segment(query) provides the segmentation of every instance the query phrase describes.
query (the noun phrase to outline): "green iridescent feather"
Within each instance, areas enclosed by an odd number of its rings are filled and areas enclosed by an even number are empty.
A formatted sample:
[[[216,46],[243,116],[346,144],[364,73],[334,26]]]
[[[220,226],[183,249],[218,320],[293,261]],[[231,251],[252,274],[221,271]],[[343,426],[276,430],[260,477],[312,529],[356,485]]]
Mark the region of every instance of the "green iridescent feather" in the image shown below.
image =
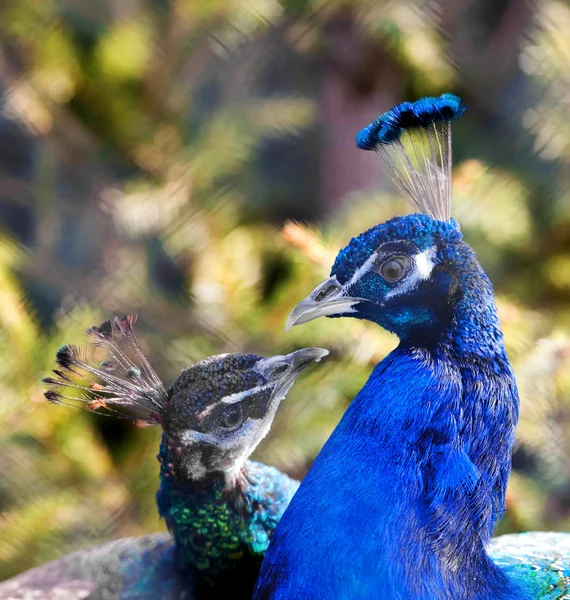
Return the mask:
[[[492,540],[489,550],[494,561],[510,576],[518,582],[526,582],[529,590],[536,599],[547,600],[570,600],[570,534],[553,532],[528,532],[519,534],[504,535]]]
[[[176,558],[178,569],[193,569],[210,584],[220,586],[225,580],[231,581],[230,571],[238,569],[245,572],[248,564],[252,564],[252,571],[256,571],[268,546],[272,533],[299,484],[276,469],[253,461],[247,461],[234,489],[226,489],[224,477],[209,479],[201,486],[194,484],[191,489],[179,487],[176,483],[163,478],[157,497],[159,509],[176,541]]]

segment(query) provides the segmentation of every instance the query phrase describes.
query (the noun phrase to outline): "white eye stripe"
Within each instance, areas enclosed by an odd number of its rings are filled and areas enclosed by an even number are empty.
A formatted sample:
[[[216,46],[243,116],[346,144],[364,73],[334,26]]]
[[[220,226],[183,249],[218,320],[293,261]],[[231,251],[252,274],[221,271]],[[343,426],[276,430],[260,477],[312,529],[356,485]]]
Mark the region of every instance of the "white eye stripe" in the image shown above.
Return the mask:
[[[235,442],[231,436],[226,439],[221,438],[213,434],[200,432],[195,430],[189,429],[182,434],[181,439],[184,443],[190,443],[207,444],[215,446],[219,448],[231,448]]]
[[[350,287],[359,281],[366,273],[372,269],[376,261],[377,255],[378,257],[378,252],[374,252],[355,272],[349,282],[343,286],[343,290]]]
[[[391,290],[386,294],[385,299],[401,295],[415,288],[420,282],[429,278],[433,269],[436,264],[435,259],[436,251],[436,247],[433,246],[425,251],[414,256],[412,263],[415,267],[401,284]]]
[[[197,431],[189,429],[185,431],[182,435],[182,440],[185,442],[199,442],[213,444],[217,443],[217,438],[211,434]]]
[[[435,264],[434,259],[436,249],[434,245],[425,251],[415,255],[413,258],[415,262],[415,269],[414,271],[417,275],[416,283],[420,280],[428,279]],[[362,266],[357,269],[348,283],[343,286],[342,294],[344,290],[355,284],[375,266],[380,251],[373,252]],[[388,295],[395,295],[393,289]]]
[[[221,404],[228,405],[234,404],[243,400],[252,394],[256,394],[269,388],[274,384],[268,383],[223,397],[217,402],[214,403],[205,408],[197,417],[202,418],[210,413],[214,409]]]
[[[434,262],[435,256],[435,247],[433,246],[427,250],[415,256],[416,269],[419,277],[424,280],[428,278],[431,274],[432,270],[436,263]]]

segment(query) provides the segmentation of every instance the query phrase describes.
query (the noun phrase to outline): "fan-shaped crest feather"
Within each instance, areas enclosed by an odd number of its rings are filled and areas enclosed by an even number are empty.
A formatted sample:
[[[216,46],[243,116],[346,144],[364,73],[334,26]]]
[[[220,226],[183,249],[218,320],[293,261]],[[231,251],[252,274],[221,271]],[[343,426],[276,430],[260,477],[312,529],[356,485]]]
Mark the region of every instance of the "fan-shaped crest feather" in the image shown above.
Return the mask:
[[[449,92],[437,98],[427,97],[414,102],[403,102],[385,113],[358,133],[356,137],[356,146],[361,149],[376,151],[388,166],[394,179],[403,192],[417,209],[437,220],[448,221],[451,216],[451,166],[452,162],[451,141],[451,122],[462,116],[466,109],[461,99]]]
[[[55,377],[48,377],[42,381],[51,387],[44,395],[52,403],[69,405],[98,413],[137,421],[141,424],[153,424],[161,422],[161,414],[168,398],[164,386],[144,356],[134,332],[135,314],[121,319],[117,318],[89,328],[86,333],[90,340],[90,346],[86,349],[71,345],[62,346],[56,353],[56,362],[59,368],[53,370]],[[105,353],[105,360],[98,363],[88,357],[94,354],[100,349]]]

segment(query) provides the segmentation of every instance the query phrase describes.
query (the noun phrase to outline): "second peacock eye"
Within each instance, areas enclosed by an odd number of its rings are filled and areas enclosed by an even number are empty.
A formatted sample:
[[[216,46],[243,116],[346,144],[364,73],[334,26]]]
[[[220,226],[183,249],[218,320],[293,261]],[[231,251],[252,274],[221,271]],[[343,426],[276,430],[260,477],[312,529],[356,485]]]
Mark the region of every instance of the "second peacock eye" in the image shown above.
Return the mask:
[[[391,258],[385,262],[380,267],[380,274],[388,283],[394,283],[400,280],[404,276],[408,262],[407,257],[403,256]]]
[[[222,428],[226,430],[231,430],[236,428],[240,426],[243,418],[243,414],[241,408],[236,406],[232,406],[225,410],[218,422],[218,425]]]

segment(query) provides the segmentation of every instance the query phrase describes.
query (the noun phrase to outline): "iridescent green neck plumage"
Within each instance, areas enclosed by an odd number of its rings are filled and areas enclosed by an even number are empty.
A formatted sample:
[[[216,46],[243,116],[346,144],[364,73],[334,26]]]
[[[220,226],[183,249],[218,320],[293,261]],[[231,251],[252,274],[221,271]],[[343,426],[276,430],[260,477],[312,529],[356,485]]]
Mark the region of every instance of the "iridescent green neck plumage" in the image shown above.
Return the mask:
[[[254,579],[274,529],[299,484],[274,468],[250,461],[246,462],[233,487],[228,490],[225,476],[221,473],[214,473],[200,481],[181,480],[176,475],[163,438],[159,456],[161,463],[161,485],[157,495],[157,503],[161,517],[165,518],[169,529],[175,538],[177,566],[181,570],[190,570],[210,583],[218,585],[221,579],[231,580],[229,573],[238,569],[243,576],[245,568],[252,570]]]

